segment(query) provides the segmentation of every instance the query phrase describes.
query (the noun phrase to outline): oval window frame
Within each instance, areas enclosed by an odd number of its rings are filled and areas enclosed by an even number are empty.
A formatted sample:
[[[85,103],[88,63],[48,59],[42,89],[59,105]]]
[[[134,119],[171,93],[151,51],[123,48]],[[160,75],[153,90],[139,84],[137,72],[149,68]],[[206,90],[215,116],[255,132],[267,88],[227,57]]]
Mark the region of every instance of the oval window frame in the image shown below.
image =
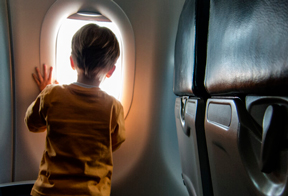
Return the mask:
[[[54,2],[47,12],[45,16],[41,27],[40,40],[40,49],[39,53],[40,59],[39,65],[42,70],[42,64],[46,64],[55,67],[56,59],[56,44],[58,31],[63,21],[70,16],[78,12],[98,12],[112,21],[116,24],[119,29],[121,33],[123,45],[122,76],[122,95],[120,100],[123,106],[124,110],[124,114],[125,118],[127,117],[131,107],[132,103],[134,90],[135,68],[135,38],[133,29],[131,24],[128,18],[122,9],[114,2],[110,0],[84,0],[80,1],[74,0],[58,0]]]

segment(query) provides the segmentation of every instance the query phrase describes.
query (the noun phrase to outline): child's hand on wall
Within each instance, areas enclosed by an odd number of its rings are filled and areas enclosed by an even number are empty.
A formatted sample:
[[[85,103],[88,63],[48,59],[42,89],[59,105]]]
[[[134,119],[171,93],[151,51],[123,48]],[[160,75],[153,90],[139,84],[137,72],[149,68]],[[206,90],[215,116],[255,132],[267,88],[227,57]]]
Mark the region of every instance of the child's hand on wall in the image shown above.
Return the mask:
[[[43,68],[44,72],[44,76],[42,76],[40,72],[38,67],[35,68],[36,72],[38,76],[38,77],[33,73],[32,75],[34,79],[37,84],[40,91],[42,91],[47,85],[51,84],[55,83],[53,84],[58,84],[58,81],[54,80],[56,81],[52,82],[52,77],[53,67],[50,67],[48,77],[47,74],[47,67],[44,63]]]

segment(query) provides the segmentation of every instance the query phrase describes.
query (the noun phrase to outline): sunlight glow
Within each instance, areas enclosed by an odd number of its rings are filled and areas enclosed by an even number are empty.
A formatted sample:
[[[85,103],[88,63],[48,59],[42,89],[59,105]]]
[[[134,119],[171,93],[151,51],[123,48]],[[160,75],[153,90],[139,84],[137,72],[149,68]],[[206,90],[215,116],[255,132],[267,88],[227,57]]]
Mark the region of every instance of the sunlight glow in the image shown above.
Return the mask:
[[[77,75],[76,71],[72,69],[70,65],[71,45],[71,41],[73,36],[76,32],[79,29],[83,26],[90,23],[96,23],[97,25],[106,27],[113,31],[117,38],[120,46],[120,56],[116,64],[116,70],[110,78],[106,78],[104,82],[100,86],[101,89],[121,101],[122,85],[122,70],[121,66],[122,62],[122,41],[120,32],[117,27],[113,22],[103,22],[84,20],[66,19],[61,26],[58,33],[56,47],[56,63],[55,76],[59,84],[69,84],[77,81]]]

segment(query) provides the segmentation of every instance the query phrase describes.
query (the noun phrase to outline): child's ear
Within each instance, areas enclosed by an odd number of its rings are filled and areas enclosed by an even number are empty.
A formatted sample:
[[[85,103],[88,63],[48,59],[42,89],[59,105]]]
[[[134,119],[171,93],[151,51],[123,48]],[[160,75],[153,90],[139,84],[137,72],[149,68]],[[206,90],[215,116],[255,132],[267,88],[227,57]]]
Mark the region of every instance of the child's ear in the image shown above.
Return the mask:
[[[110,69],[106,75],[107,78],[110,78],[114,72],[116,68],[115,64],[112,69]]]
[[[74,63],[72,56],[70,56],[70,61],[71,67],[74,71],[76,69]]]

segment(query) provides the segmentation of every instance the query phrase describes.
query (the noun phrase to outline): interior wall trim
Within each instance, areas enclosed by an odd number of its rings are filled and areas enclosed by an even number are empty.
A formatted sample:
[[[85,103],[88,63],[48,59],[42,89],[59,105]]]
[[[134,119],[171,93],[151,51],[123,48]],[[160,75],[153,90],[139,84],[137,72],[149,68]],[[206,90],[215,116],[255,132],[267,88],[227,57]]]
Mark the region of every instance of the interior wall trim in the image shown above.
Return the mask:
[[[11,162],[12,160],[11,169],[11,182],[15,182],[15,153],[16,133],[16,111],[15,103],[16,105],[15,96],[15,78],[14,61],[13,52],[12,54],[13,48],[12,32],[11,21],[11,17],[9,0],[5,0],[6,7],[7,13],[8,37],[8,49],[10,72],[9,74],[10,78],[10,86],[11,106],[11,147],[12,151]]]

